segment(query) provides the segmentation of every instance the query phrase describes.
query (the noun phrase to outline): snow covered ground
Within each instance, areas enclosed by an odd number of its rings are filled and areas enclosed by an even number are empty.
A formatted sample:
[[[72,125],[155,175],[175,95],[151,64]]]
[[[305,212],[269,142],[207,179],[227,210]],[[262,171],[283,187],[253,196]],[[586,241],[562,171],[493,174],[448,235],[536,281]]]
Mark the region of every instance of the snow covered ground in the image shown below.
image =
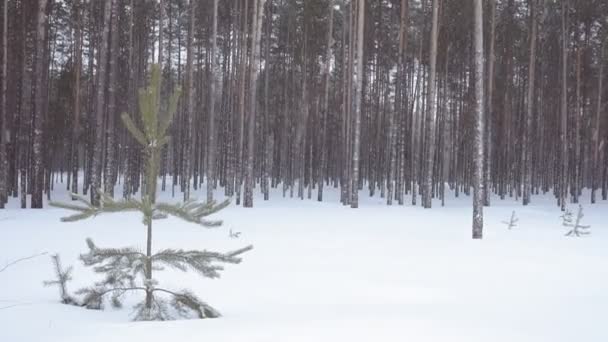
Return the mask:
[[[569,341],[608,342],[608,202],[591,205],[585,196],[585,223],[593,225],[591,237],[565,238],[566,228],[561,226],[560,212],[552,197],[534,197],[531,205],[525,208],[513,200],[493,200],[493,206],[485,210],[485,235],[482,241],[471,240],[471,198],[449,198],[444,209],[436,201],[431,211],[409,205],[387,207],[383,199],[361,196],[361,207],[355,210],[339,205],[336,192],[328,191],[326,202],[282,198],[278,190],[268,203],[256,198],[254,210],[231,206],[217,215],[226,221],[224,227],[210,230],[173,219],[155,222],[154,243],[156,248],[176,247],[226,251],[252,243],[256,249],[245,254],[243,264],[228,266],[220,279],[210,280],[191,274],[169,271],[156,274],[162,285],[173,289],[189,288],[224,314],[221,319],[160,322],[130,322],[131,306],[137,298],[130,298],[121,310],[94,311],[58,304],[58,289],[41,286],[43,281],[53,278],[52,266],[47,256],[25,261],[0,273],[0,342],[38,341],[53,342],[88,341],[120,342],[147,341],[279,342],[396,341],[511,341]],[[103,216],[75,223],[61,223],[58,219],[67,213],[59,209],[17,210],[18,201],[12,201],[7,210],[0,210],[0,267],[11,260],[41,252],[60,253],[64,264],[76,266],[71,290],[91,283],[95,276],[78,262],[78,254],[86,251],[85,238],[91,236],[100,247],[145,246],[145,232],[138,214],[130,213]],[[509,231],[501,221],[507,220],[515,209],[520,220],[517,227]],[[237,240],[229,237],[229,229],[243,233]],[[56,200],[68,199],[66,194],[54,194]]]

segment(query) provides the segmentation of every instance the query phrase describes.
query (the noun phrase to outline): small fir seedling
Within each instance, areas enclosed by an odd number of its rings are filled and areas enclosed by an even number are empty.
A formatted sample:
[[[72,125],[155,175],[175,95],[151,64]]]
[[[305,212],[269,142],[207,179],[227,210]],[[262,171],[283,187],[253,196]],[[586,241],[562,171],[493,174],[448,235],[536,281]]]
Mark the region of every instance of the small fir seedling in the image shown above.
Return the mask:
[[[519,220],[516,216],[516,212],[514,211],[513,211],[509,221],[502,221],[503,224],[507,225],[508,230],[512,230],[512,228],[516,227]]]
[[[156,188],[162,149],[170,140],[166,134],[176,109],[180,92],[178,89],[171,97],[167,107],[161,116],[160,102],[158,97],[161,86],[160,68],[156,64],[152,68],[150,86],[139,91],[139,107],[143,129],[139,128],[127,113],[123,113],[122,119],[127,129],[143,149],[146,160],[144,188],[141,199],[132,198],[116,200],[101,191],[98,205],[93,204],[82,196],[74,195],[80,204],[62,203],[50,203],[57,207],[78,212],[61,220],[68,222],[73,222],[107,213],[134,211],[142,213],[143,223],[147,228],[146,250],[131,247],[121,248],[101,248],[95,245],[92,239],[87,239],[88,252],[81,255],[82,262],[104,276],[102,280],[75,293],[83,297],[81,305],[91,309],[102,309],[107,300],[115,307],[121,307],[123,295],[130,292],[144,292],[145,300],[135,306],[135,320],[166,320],[181,317],[215,318],[220,316],[219,312],[188,290],[175,291],[159,287],[158,281],[153,277],[153,272],[162,270],[167,267],[185,271],[192,270],[207,278],[218,278],[224,263],[235,264],[242,262],[239,255],[254,248],[249,246],[227,253],[193,250],[167,249],[152,253],[152,222],[172,216],[209,228],[221,226],[222,222],[206,218],[230,205],[228,199],[220,204],[213,201],[203,203],[192,200],[176,204],[156,202]]]
[[[570,210],[566,210],[564,214],[560,217],[563,219],[563,226],[570,228],[570,230],[564,235],[569,236],[574,236],[578,237],[590,234],[590,225],[582,225],[581,222],[582,218],[584,217],[582,205],[579,205],[577,215],[575,221],[573,218],[573,214]]]
[[[233,232],[233,231],[231,228],[229,232],[229,237],[231,238],[238,239],[240,237],[241,233],[242,232],[235,231],[237,232]]]
[[[69,293],[67,287],[67,283],[72,280],[72,276],[71,276],[73,268],[71,266],[65,269],[62,267],[61,260],[59,254],[55,254],[51,256],[52,263],[53,262],[56,279],[49,281],[44,281],[44,286],[57,286],[59,290],[61,302],[64,304],[68,304],[77,305],[76,301]]]

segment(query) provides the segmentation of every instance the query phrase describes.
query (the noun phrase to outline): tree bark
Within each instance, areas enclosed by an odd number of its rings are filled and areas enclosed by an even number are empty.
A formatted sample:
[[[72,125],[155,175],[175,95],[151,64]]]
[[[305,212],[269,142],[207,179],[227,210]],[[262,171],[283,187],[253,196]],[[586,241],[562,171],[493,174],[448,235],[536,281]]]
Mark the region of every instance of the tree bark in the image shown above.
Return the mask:
[[[531,26],[529,40],[530,47],[529,58],[528,76],[527,105],[526,116],[524,122],[523,142],[522,146],[523,178],[523,194],[522,198],[524,206],[529,204],[531,199],[532,178],[532,164],[531,151],[532,147],[530,146],[532,135],[532,122],[534,107],[534,100],[536,53],[536,44],[537,26],[536,13],[537,9],[536,0],[529,0],[530,26]]]
[[[561,169],[560,176],[559,199],[560,206],[562,211],[565,211],[566,207],[566,200],[568,189],[568,154],[567,119],[567,80],[568,76],[567,69],[567,48],[568,44],[567,21],[568,0],[562,0],[561,36],[562,49],[561,74],[561,120],[560,125],[561,147]]]
[[[43,96],[44,90],[44,69],[46,65],[44,56],[45,56],[46,37],[47,11],[46,13],[47,0],[38,0],[38,9],[36,35],[36,44],[35,81],[33,95],[34,93],[34,116],[32,152],[33,154],[33,184],[31,202],[31,208],[43,208],[43,202],[44,174],[43,153],[44,121],[45,117],[44,112],[44,104],[45,96]]]
[[[260,49],[263,11],[265,0],[258,0],[254,2],[254,7],[252,24],[253,38],[253,45],[252,54],[253,54],[250,77],[250,110],[248,126],[248,153],[246,166],[245,183],[245,189],[243,207],[253,207],[254,166],[255,140],[256,111],[257,103],[257,81],[259,73]]]
[[[363,54],[364,46],[364,31],[365,9],[365,0],[359,0],[357,8],[358,9],[357,30],[357,63],[355,89],[355,110],[353,140],[352,176],[351,183],[351,208],[358,208],[359,176],[359,165],[361,138],[361,121],[363,101],[364,94],[362,89],[363,83],[363,78],[364,68],[363,70],[364,58]]]
[[[435,82],[436,76],[437,43],[438,37],[438,0],[432,0],[432,24],[430,42],[430,53],[429,72],[427,98],[427,102],[428,110],[426,114],[425,141],[426,148],[425,149],[425,166],[423,200],[424,208],[431,208],[432,204],[433,176],[433,169],[435,149],[434,147],[435,139],[435,119],[437,111],[436,90]]]
[[[190,180],[192,172],[192,164],[191,160],[194,158],[193,149],[194,130],[193,126],[194,114],[194,82],[193,63],[194,55],[193,51],[194,47],[194,32],[196,15],[195,12],[195,0],[190,0],[189,7],[190,18],[188,27],[187,40],[186,85],[186,136],[183,160],[184,189],[183,197],[186,202],[190,197]]]
[[[600,66],[598,76],[598,87],[597,104],[594,122],[595,131],[593,134],[593,161],[591,173],[592,180],[591,199],[591,203],[596,203],[596,190],[598,186],[598,182],[600,177],[600,158],[599,154],[600,150],[600,117],[602,109],[603,74],[605,61],[604,60],[605,53],[604,52],[604,43],[600,47],[601,51],[599,60]]]
[[[216,85],[218,78],[219,68],[218,63],[217,48],[218,0],[213,0],[213,17],[212,36],[211,65],[210,95],[209,110],[208,137],[208,144],[207,187],[206,191],[207,195],[207,201],[213,201],[213,192],[215,184],[216,145],[215,130],[215,100],[217,96],[216,91]]]
[[[3,6],[2,19],[3,24],[2,35],[2,55],[1,76],[2,78],[0,100],[0,209],[4,207],[8,199],[8,191],[7,187],[8,179],[8,157],[7,153],[8,133],[8,127],[7,122],[8,118],[7,111],[7,93],[7,60],[8,54],[7,52],[8,44],[7,40],[8,36],[8,0],[4,0],[2,6]]]
[[[98,192],[101,188],[102,166],[102,160],[104,137],[104,114],[106,79],[106,67],[108,59],[107,49],[109,37],[110,23],[112,3],[117,0],[105,0],[104,7],[103,25],[99,53],[95,106],[95,138],[92,164],[91,197],[91,203],[98,206],[100,196]]]
[[[118,51],[118,30],[119,26],[118,19],[118,8],[117,0],[113,0],[111,8],[111,31],[109,65],[109,71],[107,116],[108,120],[106,127],[107,131],[106,138],[106,162],[104,176],[104,192],[112,197],[114,196],[114,189],[117,166],[115,141],[116,137],[115,120],[117,115],[116,108],[116,99],[118,67],[117,63]]]
[[[473,239],[481,239],[483,236],[483,205],[484,185],[483,181],[484,135],[484,105],[483,101],[484,89],[484,80],[483,76],[484,64],[483,39],[483,13],[482,0],[474,0],[474,37],[475,69],[474,73],[475,79],[475,101],[474,120],[475,124],[474,135],[474,159],[473,182],[474,189],[473,200],[473,226],[472,233]]]

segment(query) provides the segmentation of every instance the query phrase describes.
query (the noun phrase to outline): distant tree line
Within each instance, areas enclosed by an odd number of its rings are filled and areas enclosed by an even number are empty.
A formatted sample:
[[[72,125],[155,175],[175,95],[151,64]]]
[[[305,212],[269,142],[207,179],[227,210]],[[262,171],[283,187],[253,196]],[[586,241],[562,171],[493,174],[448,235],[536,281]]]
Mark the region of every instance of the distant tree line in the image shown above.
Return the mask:
[[[578,202],[583,187],[591,189],[591,202],[608,197],[608,117],[605,85],[608,27],[608,2],[604,0],[468,0],[73,0],[1,0],[0,105],[0,208],[12,197],[19,198],[23,207],[42,208],[44,196],[51,197],[53,188],[60,186],[98,201],[100,189],[111,196],[129,197],[142,188],[145,157],[141,146],[130,136],[119,118],[124,111],[139,120],[138,90],[147,84],[152,63],[161,64],[163,83],[159,98],[166,99],[180,86],[183,92],[170,130],[171,140],[161,153],[160,190],[189,199],[191,192],[206,188],[206,197],[213,200],[213,189],[220,189],[246,207],[252,207],[255,190],[268,200],[271,188],[280,187],[285,196],[323,200],[325,187],[339,188],[342,204],[358,207],[360,190],[385,198],[387,204],[412,202],[430,208],[434,197],[444,203],[447,187],[458,195],[476,190],[483,205],[490,205],[490,194],[521,199],[524,205],[530,203],[534,194],[552,192],[563,210],[567,202]],[[119,182],[123,193],[114,193]]]

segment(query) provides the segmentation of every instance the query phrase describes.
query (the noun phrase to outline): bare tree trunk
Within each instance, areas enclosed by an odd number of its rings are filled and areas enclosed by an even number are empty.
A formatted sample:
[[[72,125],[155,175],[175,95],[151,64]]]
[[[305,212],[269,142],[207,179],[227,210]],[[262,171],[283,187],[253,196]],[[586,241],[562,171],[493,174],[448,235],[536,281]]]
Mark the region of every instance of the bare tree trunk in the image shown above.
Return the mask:
[[[562,18],[561,23],[562,27],[562,69],[561,75],[562,79],[561,86],[561,154],[561,165],[560,180],[559,199],[561,210],[565,212],[566,204],[566,198],[568,190],[568,179],[567,175],[568,171],[568,150],[567,127],[567,80],[568,76],[567,69],[567,48],[568,44],[567,33],[567,20],[568,0],[562,0]]]
[[[80,120],[80,85],[82,58],[82,35],[81,31],[82,19],[81,5],[80,0],[75,0],[73,5],[74,17],[74,83],[73,106],[73,116],[72,139],[71,143],[72,145],[72,154],[71,158],[72,168],[72,177],[71,192],[77,194],[78,190],[79,155],[79,142],[81,133]]]
[[[330,62],[332,50],[333,40],[334,3],[334,0],[329,0],[329,18],[325,59],[323,67],[324,79],[324,88],[321,129],[320,162],[317,181],[318,185],[318,193],[317,200],[322,201],[323,196],[324,176],[326,168],[327,149],[326,144],[328,127],[327,129],[329,96],[330,70]]]
[[[218,0],[213,0],[213,16],[212,37],[211,66],[210,95],[209,109],[208,140],[207,191],[207,201],[213,201],[213,192],[215,184],[215,160],[216,153],[215,124],[215,100],[217,96],[216,91],[216,86],[219,71],[218,68],[217,43],[218,7]]]
[[[247,62],[247,58],[248,14],[249,0],[245,0],[244,9],[242,13],[243,21],[241,32],[240,53],[241,53],[240,64],[239,96],[238,139],[238,150],[236,178],[235,182],[236,192],[236,205],[240,204],[242,190],[244,162],[244,137],[245,115],[245,102],[246,98],[245,94]],[[255,3],[251,5],[255,6]]]
[[[481,239],[483,235],[483,205],[484,185],[483,181],[484,135],[484,105],[483,101],[484,89],[484,80],[483,76],[484,64],[483,39],[483,13],[482,0],[474,0],[474,37],[475,63],[475,101],[474,120],[475,124],[474,135],[474,159],[473,182],[474,189],[473,208],[473,224],[472,235],[474,239]]]
[[[600,48],[601,50],[599,62],[600,66],[598,77],[598,87],[597,104],[594,122],[595,131],[593,135],[594,144],[593,149],[593,161],[591,173],[592,179],[591,199],[591,203],[596,203],[596,190],[598,186],[598,181],[600,177],[600,158],[599,154],[600,150],[600,117],[602,109],[602,101],[603,81],[602,83],[605,62],[604,59],[604,44],[602,44]]]
[[[581,43],[577,37],[576,58],[576,81],[574,119],[574,130],[572,133],[572,137],[574,140],[574,152],[572,164],[573,174],[572,176],[571,193],[573,203],[578,203],[578,199],[580,186],[579,184],[580,174],[580,140],[581,142],[580,132],[581,118],[583,114],[583,108],[581,96],[581,66],[582,50]]]
[[[431,208],[432,204],[433,174],[433,169],[435,149],[434,150],[435,136],[435,120],[437,111],[436,88],[435,84],[436,74],[437,45],[438,35],[438,0],[432,0],[432,24],[430,42],[430,73],[429,71],[427,98],[428,111],[426,114],[425,131],[426,129],[425,138],[426,152],[424,181],[423,204],[425,208]]]
[[[532,120],[534,108],[534,90],[535,86],[536,44],[537,27],[536,20],[537,5],[535,4],[536,0],[529,0],[530,23],[531,27],[529,39],[530,46],[528,76],[527,103],[527,107],[526,116],[524,122],[525,127],[523,134],[522,155],[523,169],[523,205],[529,204],[531,199],[532,175],[532,158],[530,145],[532,136]]]
[[[109,68],[108,101],[107,112],[108,122],[106,126],[107,130],[106,155],[106,161],[104,177],[104,192],[113,197],[114,195],[114,189],[117,166],[115,141],[116,137],[115,120],[117,115],[116,110],[116,99],[118,68],[117,61],[118,53],[118,34],[119,24],[118,19],[117,0],[113,0],[111,10],[111,34],[110,47]]]
[[[4,208],[5,204],[8,199],[8,191],[7,187],[8,173],[8,159],[6,145],[8,142],[8,127],[7,122],[8,118],[7,111],[6,97],[7,87],[7,59],[8,55],[7,51],[8,25],[8,0],[4,0],[2,5],[3,9],[2,19],[3,23],[2,36],[2,58],[1,75],[2,79],[0,99],[0,208]]]
[[[193,46],[195,22],[196,17],[195,12],[197,2],[194,0],[190,0],[189,7],[190,17],[188,29],[187,45],[186,86],[186,117],[186,137],[184,149],[183,164],[184,170],[183,174],[185,179],[183,181],[185,184],[183,197],[186,202],[190,197],[190,181],[192,169],[193,149],[194,129],[193,125],[194,109],[194,84],[193,80],[194,76],[193,71],[193,58],[194,60]]]
[[[135,116],[135,107],[136,87],[134,61],[134,52],[133,54],[134,46],[134,24],[133,26],[134,14],[132,9],[129,13],[127,22],[128,26],[128,71],[127,92],[129,98],[127,102],[127,109],[128,115]],[[134,155],[133,139],[129,136],[126,137],[126,155],[123,188],[123,197],[128,198],[131,196],[133,187],[131,173],[133,164],[132,160]],[[129,6],[133,9],[134,0],[130,0]]]
[[[254,1],[253,19],[252,24],[253,38],[252,61],[250,79],[250,112],[248,126],[248,153],[245,178],[245,189],[243,207],[253,207],[253,200],[254,170],[255,136],[256,113],[257,103],[257,81],[259,73],[260,47],[263,13],[265,0]]]
[[[351,208],[358,208],[359,178],[359,164],[361,137],[361,120],[363,101],[363,92],[362,88],[363,82],[363,70],[364,58],[363,54],[364,36],[365,4],[365,0],[359,0],[357,8],[358,9],[357,32],[357,64],[355,88],[355,116],[354,121],[352,170],[351,189]]]
[[[165,9],[164,0],[159,0],[159,19],[158,46],[158,50],[157,63],[159,66],[161,71],[161,75],[162,75],[163,65],[163,29],[163,24],[165,16]],[[161,91],[159,88],[159,92]]]
[[[95,138],[92,165],[91,196],[91,203],[96,205],[99,204],[99,194],[98,192],[101,188],[102,164],[102,159],[104,136],[104,112],[106,80],[106,67],[108,58],[107,50],[109,35],[111,13],[112,3],[117,0],[105,0],[104,7],[104,12],[102,34],[99,55],[95,107]]]
[[[402,128],[402,124],[406,117],[407,106],[404,106],[404,100],[403,98],[407,96],[403,85],[406,83],[405,76],[405,53],[407,48],[408,34],[407,26],[408,10],[408,0],[401,0],[399,38],[399,46],[397,62],[397,78],[395,88],[395,104],[393,110],[389,110],[389,115],[388,124],[389,128],[388,139],[388,157],[387,164],[388,168],[387,193],[387,204],[392,206],[395,188],[400,189],[402,180],[401,172],[398,172],[400,179],[395,181],[396,167],[397,169],[396,144],[397,137],[396,135],[397,127]],[[395,123],[395,118],[400,119],[398,124]],[[401,157],[404,157],[402,153]]]
[[[488,72],[487,77],[488,81],[486,102],[487,108],[485,113],[486,117],[485,155],[484,186],[484,205],[489,206],[492,190],[491,184],[492,178],[492,146],[493,144],[492,137],[493,104],[494,80],[495,48],[495,36],[496,22],[495,18],[496,4],[496,0],[489,0],[490,4],[490,29],[488,61]]]
[[[44,166],[43,163],[43,133],[45,115],[44,114],[44,104],[45,96],[43,96],[44,88],[44,79],[45,55],[47,14],[46,12],[47,0],[38,0],[38,7],[36,36],[36,55],[35,70],[34,101],[34,125],[32,149],[33,157],[33,185],[31,201],[31,208],[43,208],[43,203]]]

